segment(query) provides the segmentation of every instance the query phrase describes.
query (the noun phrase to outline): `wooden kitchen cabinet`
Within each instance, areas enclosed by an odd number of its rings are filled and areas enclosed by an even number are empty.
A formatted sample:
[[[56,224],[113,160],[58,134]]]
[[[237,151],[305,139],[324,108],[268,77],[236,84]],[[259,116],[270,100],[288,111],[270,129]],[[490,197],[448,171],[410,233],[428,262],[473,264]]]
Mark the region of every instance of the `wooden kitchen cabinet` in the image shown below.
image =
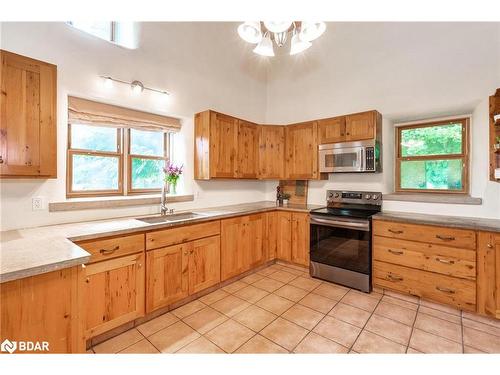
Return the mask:
[[[478,232],[478,238],[477,261],[477,309],[479,313],[494,317],[500,320],[500,233],[482,232]]]
[[[380,128],[381,118],[380,114],[376,111],[370,111],[366,112],[358,113],[345,116],[345,141],[353,141],[375,139],[377,135],[377,130]]]
[[[237,156],[237,165],[236,176],[240,178],[256,179],[258,178],[259,164],[259,126],[256,124],[242,120],[238,120],[238,143],[236,152]]]
[[[190,295],[196,293],[212,286],[220,282],[220,235],[210,237],[197,240],[192,242],[188,263],[189,271],[189,278],[188,282]]]
[[[246,237],[245,260],[245,270],[257,267],[262,264],[267,260],[267,255],[265,243],[265,230],[267,226],[266,223],[267,222],[265,213],[247,216],[246,232],[245,230]]]
[[[291,216],[291,262],[309,267],[310,234],[309,213],[303,213],[293,212]]]
[[[57,178],[56,110],[57,66],[2,50],[0,50],[1,63],[0,72],[1,93],[0,98],[0,177],[9,178],[15,177],[44,178]]]
[[[318,142],[317,121],[308,122],[286,126],[285,131],[285,164],[286,178],[302,180],[311,179],[317,179],[319,175],[318,172]]]
[[[85,335],[88,339],[140,317],[144,315],[145,285],[145,259],[144,252],[90,264],[86,266],[84,270],[83,297],[85,313]]]
[[[277,211],[275,211],[266,213],[266,246],[267,260],[273,260],[277,258],[278,236],[279,220]]]
[[[283,179],[285,171],[285,127],[283,126],[261,125],[259,131],[259,178],[264,179]]]
[[[319,144],[324,144],[341,142],[345,142],[345,116],[340,116],[342,117],[337,117],[319,120],[318,122]]]
[[[277,214],[278,227],[277,230],[277,245],[276,258],[282,260],[287,261],[291,261],[291,212],[278,211]]]

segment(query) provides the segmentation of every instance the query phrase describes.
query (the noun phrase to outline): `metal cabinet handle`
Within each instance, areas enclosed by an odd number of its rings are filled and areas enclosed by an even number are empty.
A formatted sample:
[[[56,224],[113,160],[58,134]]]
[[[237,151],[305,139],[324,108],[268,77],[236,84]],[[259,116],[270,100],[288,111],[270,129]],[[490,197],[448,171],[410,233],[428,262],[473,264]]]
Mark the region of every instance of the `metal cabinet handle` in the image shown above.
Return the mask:
[[[444,241],[450,241],[455,240],[455,237],[451,236],[436,235],[436,238],[440,239]]]
[[[387,277],[389,280],[394,281],[402,281],[404,280],[403,277],[399,276],[396,276],[389,274],[388,273]]]
[[[451,264],[449,265],[455,264],[455,261],[446,259],[438,258],[436,258],[436,261],[446,264]]]
[[[116,246],[112,249],[100,249],[99,252],[103,255],[108,255],[112,254],[121,247],[118,245]]]
[[[402,234],[403,232],[402,230],[398,230],[388,229],[388,231],[394,234]]]
[[[405,252],[401,251],[398,251],[390,249],[387,250],[387,251],[395,255],[401,255]]]
[[[455,290],[449,288],[445,288],[437,286],[436,285],[436,290],[449,294],[455,294]]]
[[[493,248],[493,245],[490,243],[488,243],[487,246],[489,248]]]

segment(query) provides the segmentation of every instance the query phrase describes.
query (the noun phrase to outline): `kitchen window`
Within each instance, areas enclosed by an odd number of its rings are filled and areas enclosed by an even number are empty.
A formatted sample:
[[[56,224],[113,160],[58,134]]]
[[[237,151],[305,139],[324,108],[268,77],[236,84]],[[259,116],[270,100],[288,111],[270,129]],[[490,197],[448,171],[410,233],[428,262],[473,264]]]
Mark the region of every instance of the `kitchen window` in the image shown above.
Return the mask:
[[[396,142],[397,146],[396,165],[396,192],[457,193],[468,193],[469,179],[468,133],[469,118],[458,118],[450,120],[425,122],[425,123],[400,126],[396,127]]]

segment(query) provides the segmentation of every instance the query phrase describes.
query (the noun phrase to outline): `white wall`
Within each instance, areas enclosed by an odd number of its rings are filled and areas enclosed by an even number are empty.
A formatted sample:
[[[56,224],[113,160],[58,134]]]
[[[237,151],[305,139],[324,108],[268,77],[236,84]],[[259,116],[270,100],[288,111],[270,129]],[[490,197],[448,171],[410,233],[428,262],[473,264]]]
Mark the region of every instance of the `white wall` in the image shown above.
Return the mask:
[[[56,64],[58,68],[58,178],[54,180],[4,180],[0,181],[1,197],[1,230],[24,227],[129,215],[140,215],[157,212],[157,207],[143,207],[51,213],[46,209],[42,211],[31,211],[31,198],[41,196],[46,203],[65,199],[66,148],[67,128],[67,95],[75,95],[138,109],[180,117],[183,125],[182,132],[175,137],[179,146],[178,160],[186,164],[185,175],[180,187],[182,192],[195,194],[195,202],[172,204],[173,208],[184,209],[263,200],[267,198],[271,183],[241,181],[193,182],[193,113],[211,108],[255,121],[263,121],[265,114],[265,97],[266,69],[238,39],[233,23],[145,23],[141,25],[140,46],[138,50],[127,50],[82,33],[62,23],[13,23],[3,22],[1,40],[4,49]],[[172,92],[171,101],[167,104],[146,92],[137,97],[132,96],[128,87],[115,85],[110,91],[104,88],[98,75],[108,75],[125,80],[139,79],[147,86],[167,89]]]

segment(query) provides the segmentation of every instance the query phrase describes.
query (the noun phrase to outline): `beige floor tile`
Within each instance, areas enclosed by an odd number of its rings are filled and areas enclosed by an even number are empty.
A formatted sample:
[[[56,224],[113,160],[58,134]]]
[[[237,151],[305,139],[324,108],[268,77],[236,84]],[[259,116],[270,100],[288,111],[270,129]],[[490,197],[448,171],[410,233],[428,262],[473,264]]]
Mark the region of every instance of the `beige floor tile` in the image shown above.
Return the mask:
[[[461,325],[456,324],[425,314],[419,312],[416,319],[414,327],[416,328],[448,339],[454,341],[461,343],[462,341],[462,329]]]
[[[266,277],[252,284],[254,286],[264,290],[271,293],[278,289],[284,285],[282,282]]]
[[[379,302],[379,299],[371,295],[356,291],[350,290],[340,301],[344,303],[365,310],[369,312],[373,312]]]
[[[262,279],[264,276],[258,273],[253,273],[241,279],[241,281],[247,283],[247,284],[251,284]]]
[[[190,315],[206,307],[206,305],[198,300],[193,300],[195,301],[190,302],[171,311],[171,313],[181,319]]]
[[[352,349],[359,353],[399,353],[401,354],[406,352],[406,346],[394,342],[388,339],[365,330],[360,334]]]
[[[349,349],[335,342],[317,334],[311,331],[297,346],[294,350],[294,353],[312,354],[319,353],[336,353],[340,354],[347,353]]]
[[[310,293],[298,302],[300,304],[308,307],[325,314],[329,312],[338,302],[334,300],[312,293]]]
[[[242,354],[267,354],[265,353],[274,354],[288,353],[288,351],[282,347],[274,343],[268,339],[260,335],[256,335],[253,337],[239,348],[236,352]]]
[[[500,353],[500,337],[470,328],[464,326],[463,331],[463,344],[475,348],[488,353]]]
[[[282,317],[300,326],[309,330],[313,329],[317,324],[325,315],[309,308],[299,304],[295,304],[282,315]]]
[[[282,270],[284,271],[278,271],[269,275],[268,277],[275,280],[285,283],[288,283],[298,277],[295,275],[289,272]]]
[[[221,313],[210,307],[207,307],[183,319],[184,322],[197,331],[202,335],[214,328],[228,319],[226,316]]]
[[[171,325],[180,320],[176,316],[168,312],[138,326],[137,330],[147,337],[156,332]]]
[[[305,266],[298,265],[289,263],[286,263],[280,260],[278,260],[276,264],[284,267],[290,270],[290,269],[299,271],[304,272],[308,272],[309,268]]]
[[[409,347],[413,348],[423,353],[462,353],[462,346],[461,344],[426,332],[418,329],[414,329],[410,340]]]
[[[222,289],[218,289],[200,298],[199,299],[199,300],[207,305],[210,305],[220,300],[229,295],[229,293],[228,293]]]
[[[298,302],[300,300],[308,294],[308,292],[302,289],[289,285],[284,285],[284,286],[275,291],[274,294],[275,294],[290,300],[294,302]]]
[[[384,337],[403,345],[407,345],[411,335],[412,328],[409,326],[393,320],[374,314],[368,321],[365,327],[366,330]]]
[[[267,338],[288,350],[291,350],[305,337],[308,332],[307,330],[301,327],[282,318],[278,318],[261,331],[261,335]]]
[[[415,349],[408,347],[406,353],[409,354],[423,354],[423,353]]]
[[[389,296],[390,295],[383,295],[381,302],[386,302],[415,311],[417,311],[418,307],[419,307],[418,303],[409,302],[402,299],[397,298]]]
[[[246,327],[233,320],[229,320],[210,331],[205,336],[211,341],[226,352],[231,353],[238,349],[241,345],[247,341],[255,334],[253,331]]]
[[[313,332],[330,339],[335,341],[340,344],[346,347],[351,347],[355,341],[361,331],[361,329],[352,325],[329,316],[326,316],[313,330]]]
[[[313,293],[320,295],[324,297],[339,301],[340,300],[349,292],[349,288],[348,288],[341,286],[328,283],[324,283],[320,285],[315,289],[314,289]]]
[[[250,285],[237,291],[234,295],[250,303],[254,303],[261,299],[269,294],[268,292],[262,289]]]
[[[398,292],[389,290],[385,289],[387,290],[384,290],[384,295],[386,295],[392,297],[409,302],[416,304],[418,304],[420,300],[420,298],[416,296],[411,295]]]
[[[465,327],[466,327],[474,329],[491,334],[496,336],[500,336],[500,328],[487,324],[482,323],[478,321],[472,320],[465,318],[462,319],[463,325]]]
[[[137,329],[132,329],[123,333],[93,347],[94,352],[98,354],[103,353],[111,354],[112,353],[117,353],[134,344],[145,338]]]
[[[96,353],[92,350],[94,349],[88,349],[87,351],[86,349],[86,354],[94,354]]]
[[[307,273],[302,269],[298,269],[287,267],[285,267],[287,268],[282,270],[289,273],[290,273],[296,276],[303,276]]]
[[[435,317],[441,319],[457,324],[461,324],[461,317],[456,315],[447,313],[440,310],[438,310],[424,306],[420,306],[419,311],[419,313],[424,313]]]
[[[270,267],[267,267],[257,272],[257,274],[264,276],[267,276],[275,272],[277,272],[276,270]]]
[[[372,288],[373,292],[378,293],[383,295],[384,293],[384,292],[383,288],[378,287],[374,287]]]
[[[461,311],[457,309],[450,306],[438,303],[425,300],[422,299],[420,302],[420,305],[444,312],[450,314],[458,316],[461,316]]]
[[[493,326],[497,328],[500,328],[500,319],[496,319],[484,316],[469,312],[463,311],[462,313],[462,317],[471,320],[481,323]]]
[[[247,286],[248,284],[243,282],[239,280],[235,281],[222,288],[225,291],[232,294],[241,289]]]
[[[155,354],[160,352],[146,339],[144,339],[140,341],[119,352],[121,354]]]
[[[328,315],[361,328],[363,328],[369,318],[371,314],[364,310],[339,302],[328,314]]]
[[[233,295],[230,295],[218,301],[211,305],[211,307],[228,316],[231,317],[235,315],[246,308],[251,304]]]
[[[176,353],[191,354],[224,354],[225,352],[210,341],[202,336],[193,341],[176,352]]]
[[[173,353],[198,338],[201,335],[183,322],[180,321],[151,335],[148,339],[161,353]]]
[[[261,330],[275,319],[278,317],[274,314],[266,310],[254,305],[252,305],[247,308],[234,316],[233,319],[256,332],[258,332]]]
[[[318,280],[309,278],[301,277],[297,277],[297,278],[293,280],[288,284],[302,289],[303,289],[310,292],[311,291],[318,287],[322,282]]]
[[[464,346],[464,353],[467,354],[483,354],[487,352],[484,352],[475,348],[465,345]]]
[[[272,312],[273,314],[280,315],[287,310],[293,305],[293,302],[286,299],[273,294],[270,294],[257,302],[256,305],[263,308],[268,311]]]
[[[387,302],[381,301],[377,306],[374,313],[397,321],[410,326],[414,323],[416,315],[416,311],[412,310],[396,305]]]

